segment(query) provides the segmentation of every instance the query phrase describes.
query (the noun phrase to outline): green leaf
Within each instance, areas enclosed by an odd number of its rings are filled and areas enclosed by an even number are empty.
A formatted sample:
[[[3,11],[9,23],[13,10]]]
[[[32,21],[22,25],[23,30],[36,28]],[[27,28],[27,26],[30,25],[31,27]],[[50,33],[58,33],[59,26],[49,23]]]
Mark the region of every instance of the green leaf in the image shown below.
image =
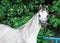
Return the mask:
[[[57,27],[57,24],[55,23],[54,22],[53,27]]]

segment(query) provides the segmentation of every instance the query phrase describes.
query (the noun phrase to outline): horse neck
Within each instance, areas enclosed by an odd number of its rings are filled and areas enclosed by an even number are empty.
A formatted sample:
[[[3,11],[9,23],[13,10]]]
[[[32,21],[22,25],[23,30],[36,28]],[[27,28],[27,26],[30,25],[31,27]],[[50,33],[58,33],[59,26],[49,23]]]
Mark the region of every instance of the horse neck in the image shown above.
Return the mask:
[[[23,39],[24,40],[28,43],[33,42],[31,43],[36,43],[37,36],[40,29],[41,25],[39,25],[39,21],[38,17],[39,19],[38,13],[32,17],[29,21],[29,22],[24,25],[20,27],[20,32]]]
[[[26,24],[24,28],[22,29],[22,33],[23,33],[27,36],[25,37],[33,36],[37,37],[37,35],[40,29],[39,21],[38,16],[38,14],[36,14],[36,15],[32,17],[30,21],[27,23]]]
[[[39,18],[38,14],[36,14],[31,24],[31,26],[29,30],[30,30],[30,33],[35,35],[35,37],[38,33],[40,29],[39,21],[38,16]]]

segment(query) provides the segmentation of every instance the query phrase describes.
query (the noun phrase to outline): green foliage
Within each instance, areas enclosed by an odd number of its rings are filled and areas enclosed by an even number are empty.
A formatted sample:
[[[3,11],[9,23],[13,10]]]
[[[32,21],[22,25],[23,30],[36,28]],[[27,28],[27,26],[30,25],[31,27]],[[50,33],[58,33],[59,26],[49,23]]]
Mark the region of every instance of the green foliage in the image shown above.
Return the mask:
[[[48,40],[44,40],[43,38],[45,38],[46,36],[50,37],[55,35],[51,32],[53,31],[48,30],[47,33],[46,31],[44,35],[44,28],[40,28],[40,30],[38,34],[37,41],[39,43],[49,43]]]
[[[53,14],[52,18],[51,16],[49,20],[50,25],[54,25],[52,26],[56,28],[58,27],[59,24],[60,26],[60,19],[56,18]]]
[[[39,4],[45,2],[42,0],[27,0],[29,1],[25,0],[1,0],[0,3],[0,23],[7,24],[5,25],[10,25],[12,27],[17,28],[22,25],[26,23],[38,10],[38,2]]]
[[[26,23],[26,20],[25,20],[27,16],[28,18],[31,18],[38,11],[38,6],[39,4],[44,3],[45,0],[29,0],[27,1],[27,0],[24,1],[24,0],[16,0],[16,1],[15,0],[1,0],[1,3],[0,3],[0,23],[3,23],[9,25],[15,28],[16,27],[16,28]],[[60,5],[59,4],[60,4],[60,0],[57,1],[57,0],[55,0],[53,1],[53,5],[50,5],[50,10],[52,11],[52,10],[57,11],[60,14],[60,10],[59,10],[60,9]],[[57,18],[54,18],[52,17],[52,18],[50,18],[50,22],[53,25],[53,27],[57,27],[58,24],[60,24],[59,21],[60,21],[60,19],[59,20]],[[24,20],[25,23],[22,22]],[[29,19],[27,20],[28,21]],[[18,20],[18,19],[20,19]],[[26,1],[26,2],[25,2]],[[14,22],[13,22],[14,21]]]
[[[53,3],[54,4],[50,6],[50,9],[54,11],[57,11],[60,15],[60,9],[59,11],[60,7],[60,0],[54,0]]]
[[[49,18],[49,25],[50,23],[53,27],[54,28],[58,29],[58,27],[60,24],[60,17],[59,18],[55,17],[58,15],[60,16],[60,10],[59,11],[60,7],[60,0],[54,0],[52,5],[50,5],[50,10],[53,12],[54,11],[58,12],[57,15],[53,16]]]

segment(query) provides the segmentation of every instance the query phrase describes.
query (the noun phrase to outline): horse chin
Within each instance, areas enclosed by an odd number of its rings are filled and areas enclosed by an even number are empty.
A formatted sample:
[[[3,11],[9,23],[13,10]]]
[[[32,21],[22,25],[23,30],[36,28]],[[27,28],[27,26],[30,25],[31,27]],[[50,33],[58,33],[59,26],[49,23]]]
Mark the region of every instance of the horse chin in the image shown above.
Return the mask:
[[[40,23],[42,27],[45,27],[46,26],[46,22],[41,22],[39,19],[39,25]]]
[[[41,23],[41,26],[44,27],[45,27],[46,23]]]

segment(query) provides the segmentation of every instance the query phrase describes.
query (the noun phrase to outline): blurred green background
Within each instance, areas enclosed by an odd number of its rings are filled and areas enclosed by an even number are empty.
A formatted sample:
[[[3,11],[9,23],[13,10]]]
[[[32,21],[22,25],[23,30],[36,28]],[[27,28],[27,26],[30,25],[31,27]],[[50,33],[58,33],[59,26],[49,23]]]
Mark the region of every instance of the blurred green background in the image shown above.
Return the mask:
[[[49,12],[54,12],[54,11],[58,13],[59,14],[56,14],[60,16],[60,9],[59,11],[60,7],[60,0],[0,0],[0,23],[2,23],[10,26],[14,28],[17,28],[22,25],[26,23],[27,21],[28,23],[28,21],[33,15],[39,11],[39,8],[38,8],[40,4],[42,4],[44,8],[45,5],[48,5],[49,7]],[[53,27],[58,27],[56,26],[60,24],[60,22],[59,24],[60,20],[60,19],[59,19],[55,17],[51,17],[49,23],[51,22],[51,25],[53,25]]]
[[[49,16],[48,22],[49,24],[47,28],[50,29],[56,30],[57,28],[57,31],[60,27],[60,0],[0,0],[0,23],[8,25],[14,28],[17,28],[29,21],[33,15],[39,11],[39,5],[42,4],[44,8],[47,4],[49,7],[49,14],[54,15],[50,17]],[[46,43],[42,41],[41,43]],[[49,34],[49,32],[47,33]],[[42,34],[41,32],[40,34]],[[44,36],[43,34],[42,36]],[[40,43],[39,41],[38,43]],[[51,35],[49,35],[49,36],[50,36]]]

